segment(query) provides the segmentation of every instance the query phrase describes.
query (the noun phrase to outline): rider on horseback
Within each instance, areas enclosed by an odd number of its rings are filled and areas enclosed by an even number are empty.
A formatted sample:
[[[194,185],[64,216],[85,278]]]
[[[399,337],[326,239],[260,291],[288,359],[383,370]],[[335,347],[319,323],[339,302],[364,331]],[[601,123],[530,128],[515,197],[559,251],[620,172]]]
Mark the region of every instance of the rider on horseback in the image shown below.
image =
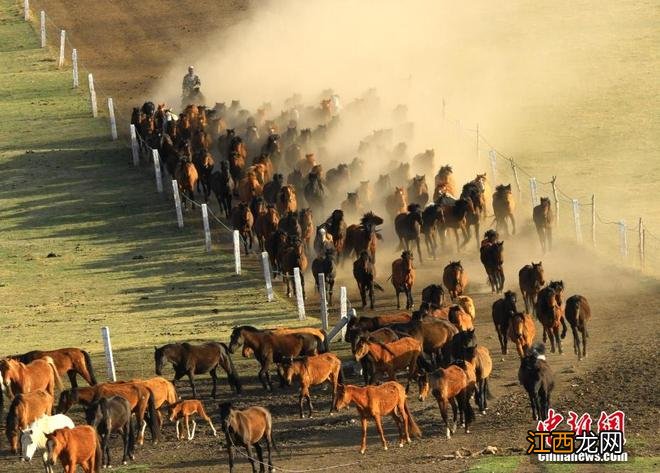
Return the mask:
[[[198,76],[194,72],[194,68],[192,65],[188,67],[188,73],[184,76],[182,84],[182,95],[184,99],[192,97],[198,93],[201,86],[201,82]]]

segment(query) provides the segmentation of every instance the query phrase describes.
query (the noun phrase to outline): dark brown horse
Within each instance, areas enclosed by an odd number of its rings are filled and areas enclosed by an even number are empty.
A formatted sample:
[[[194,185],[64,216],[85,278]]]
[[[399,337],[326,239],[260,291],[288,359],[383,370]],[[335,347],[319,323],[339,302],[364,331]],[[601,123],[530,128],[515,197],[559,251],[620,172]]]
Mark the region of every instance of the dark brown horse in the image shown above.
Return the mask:
[[[416,243],[421,265],[423,260],[421,251],[420,236],[422,232],[423,222],[422,209],[419,204],[414,203],[407,206],[407,212],[397,215],[394,221],[395,230],[400,242],[400,249],[407,250],[411,250],[410,245],[411,240]]]
[[[269,411],[262,407],[250,407],[244,410],[235,409],[228,401],[219,405],[222,429],[226,437],[226,444],[228,452],[229,472],[234,473],[234,458],[233,449],[241,446],[245,447],[253,472],[256,473],[256,464],[252,450],[253,445],[256,450],[261,473],[265,471],[266,464],[270,473],[274,470],[271,457],[271,448],[276,448],[272,435],[272,417]],[[267,456],[267,463],[264,463],[263,450],[259,443],[262,439],[266,439]]]
[[[238,206],[234,208],[230,217],[233,230],[238,230],[243,243],[245,255],[248,255],[253,245],[253,233],[254,217],[248,205],[241,201]]]
[[[503,298],[499,299],[493,303],[492,310],[492,317],[498,337],[502,353],[503,354],[507,354],[507,336],[510,322],[512,318],[518,311],[516,305],[517,301],[517,297],[515,293],[511,291],[506,291]]]
[[[539,291],[536,303],[536,314],[544,329],[543,336],[544,344],[549,337],[551,345],[551,352],[554,353],[556,344],[560,354],[563,353],[561,345],[561,341],[565,336],[567,331],[567,327],[561,305],[561,293],[563,289],[563,283],[559,287],[559,283],[552,282],[547,286]],[[559,331],[560,324],[563,328],[560,338]]]
[[[525,312],[536,311],[536,301],[538,293],[545,283],[542,262],[537,263],[532,263],[521,268],[519,272],[519,284],[525,305]]]
[[[290,237],[288,243],[287,247],[284,251],[281,258],[281,265],[283,277],[287,290],[287,298],[292,296],[291,286],[293,286],[295,296],[296,288],[293,281],[294,277],[294,269],[299,268],[303,301],[305,298],[304,272],[307,270],[308,262],[303,241],[297,237]]]
[[[336,253],[332,247],[325,250],[323,256],[319,256],[312,261],[312,272],[317,290],[319,290],[319,274],[323,274],[323,277],[325,285],[325,289],[327,294],[328,306],[332,306],[332,301],[333,291],[336,275]]]
[[[316,355],[324,342],[314,335],[303,333],[286,333],[280,334],[267,330],[260,330],[250,326],[239,326],[233,328],[228,349],[231,354],[240,346],[250,349],[261,366],[258,376],[265,390],[270,390],[272,393],[273,388],[269,372],[270,366],[274,363],[278,363],[286,357],[295,357],[303,355]],[[285,380],[281,378],[281,386]]]
[[[370,308],[374,310],[374,288],[383,291],[383,288],[375,282],[375,267],[370,255],[366,250],[362,250],[353,264],[353,275],[357,283],[362,301],[362,310],[367,306],[367,293],[370,301]]]
[[[462,295],[467,285],[468,281],[467,275],[460,261],[452,261],[443,269],[443,282],[452,300],[461,295]]]
[[[492,195],[493,208],[496,224],[496,228],[498,231],[503,227],[506,235],[509,235],[509,231],[508,220],[510,220],[512,225],[512,232],[515,236],[516,231],[515,218],[514,216],[515,204],[510,184],[506,185],[498,185],[496,188],[496,192]]]
[[[574,344],[574,351],[579,360],[587,356],[587,340],[588,336],[587,327],[587,323],[591,317],[591,311],[590,306],[586,298],[580,295],[573,295],[567,299],[565,309],[565,317],[571,326]],[[580,348],[580,341],[582,345]]]
[[[346,231],[346,238],[344,250],[345,257],[350,257],[352,253],[358,255],[363,251],[367,251],[374,265],[376,261],[376,250],[377,240],[382,238],[378,232],[378,226],[383,224],[383,219],[372,212],[367,212],[361,219],[359,225],[350,225]]]
[[[437,240],[438,229],[444,222],[444,215],[441,207],[437,204],[431,204],[424,208],[422,212],[422,226],[421,230],[424,235],[428,253],[435,259],[438,245]]]
[[[343,256],[346,237],[347,226],[344,220],[344,215],[343,211],[339,209],[335,209],[332,213],[330,217],[326,220],[327,230],[332,237],[338,260]]]
[[[480,222],[485,214],[485,201],[484,192],[480,182],[476,182],[476,180],[464,185],[459,199],[466,199],[469,203],[466,215],[467,231],[468,239],[471,233],[470,227],[475,227],[475,232],[474,234],[477,245],[477,249],[479,249]]]
[[[284,176],[279,173],[275,173],[271,181],[266,183],[263,188],[263,196],[267,203],[275,205],[277,204],[278,196],[281,190],[284,185]]]
[[[529,396],[531,407],[533,420],[545,420],[550,406],[550,400],[554,385],[554,376],[551,368],[545,359],[545,348],[542,343],[527,351],[525,356],[521,358],[521,362],[518,374],[519,383],[525,388]]]
[[[552,250],[552,227],[554,223],[554,215],[551,204],[550,199],[546,197],[542,197],[540,200],[540,204],[534,207],[533,212],[533,218],[539,238],[542,249],[544,253]]]
[[[233,180],[229,171],[229,163],[223,160],[220,164],[221,171],[211,173],[210,184],[211,188],[218,201],[221,211],[224,211],[226,218],[230,217],[232,206],[232,200],[235,188],[235,183]]]
[[[444,246],[445,244],[445,232],[450,229],[454,232],[457,248],[457,252],[469,241],[468,224],[467,216],[473,209],[471,201],[463,198],[456,200],[446,194],[441,194],[436,201],[439,206],[445,219],[440,223],[441,235]],[[459,229],[463,236],[463,243],[460,243],[458,233]]]
[[[413,288],[415,277],[415,269],[413,266],[413,254],[409,251],[403,251],[400,258],[399,258],[392,263],[392,272],[391,276],[392,284],[395,290],[397,301],[397,309],[400,309],[400,303],[399,299],[400,293],[404,293],[406,296],[406,309],[408,310],[412,309],[413,305],[412,286]]]
[[[87,424],[96,429],[100,437],[101,447],[103,451],[103,468],[111,467],[110,446],[110,435],[115,432],[121,433],[123,444],[123,452],[122,463],[126,465],[129,458],[134,459],[135,439],[134,425],[132,421],[132,412],[130,403],[121,396],[114,396],[107,398],[103,397],[93,403],[86,409],[85,413]]]
[[[422,291],[422,302],[433,304],[439,307],[444,304],[444,290],[442,286],[438,284],[432,284],[425,287]]]
[[[197,398],[197,393],[194,381],[194,375],[208,372],[212,378],[213,384],[211,395],[215,399],[217,390],[217,368],[221,367],[227,374],[230,387],[240,394],[242,389],[240,379],[231,359],[230,352],[224,343],[209,342],[199,345],[193,345],[185,342],[169,344],[156,348],[154,353],[155,363],[155,371],[158,376],[162,375],[164,364],[169,361],[174,368],[175,374],[173,382],[179,381],[185,374],[189,379],[194,397]]]
[[[200,192],[200,183],[201,185],[205,201],[208,202],[208,199],[211,193],[211,176],[215,163],[214,159],[210,153],[206,148],[203,148],[193,155],[193,163],[197,171],[199,178],[197,185],[197,191]]]
[[[254,224],[254,230],[258,240],[261,252],[265,251],[266,241],[274,234],[278,227],[279,221],[279,214],[273,204],[269,204],[265,207],[265,211],[257,215]]]
[[[486,271],[491,288],[492,293],[501,293],[503,289],[505,280],[503,268],[503,242],[495,242],[480,246],[480,259]]]

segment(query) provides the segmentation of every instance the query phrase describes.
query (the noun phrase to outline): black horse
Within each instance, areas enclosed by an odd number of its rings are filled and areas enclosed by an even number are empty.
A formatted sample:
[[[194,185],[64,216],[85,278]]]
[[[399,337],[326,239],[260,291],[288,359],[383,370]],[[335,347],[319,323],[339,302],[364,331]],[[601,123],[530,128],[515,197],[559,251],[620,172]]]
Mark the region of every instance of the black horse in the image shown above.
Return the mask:
[[[423,261],[421,252],[420,237],[423,225],[422,210],[420,204],[410,204],[407,208],[408,212],[397,215],[394,222],[395,226],[395,230],[400,242],[401,249],[410,250],[410,242],[412,241],[416,242],[418,252],[420,259],[420,263]]]
[[[194,398],[198,398],[194,382],[194,375],[208,372],[212,378],[213,384],[211,395],[215,399],[217,388],[217,375],[216,371],[219,365],[227,373],[229,385],[240,395],[242,388],[240,379],[231,359],[229,350],[224,343],[209,342],[199,345],[193,345],[184,342],[165,345],[159,348],[155,347],[155,373],[160,376],[166,361],[171,362],[175,372],[173,383],[187,375],[190,381]]]
[[[218,201],[221,211],[224,211],[226,217],[229,218],[231,213],[232,203],[232,198],[235,188],[235,183],[229,171],[229,165],[228,161],[222,161],[220,164],[220,171],[212,172],[210,179],[211,190],[212,190]]]
[[[383,291],[383,288],[374,281],[375,268],[370,256],[366,250],[363,250],[353,264],[353,274],[358,286],[358,287],[362,301],[362,310],[367,306],[367,293],[369,296],[370,304],[370,308],[374,310],[374,288]]]
[[[89,405],[85,410],[86,418],[86,422],[97,430],[100,438],[103,458],[103,468],[111,467],[110,448],[110,435],[114,432],[120,432],[123,442],[123,454],[122,463],[126,464],[128,458],[134,459],[135,443],[135,432],[132,420],[132,412],[130,403],[124,398],[120,396],[113,396],[108,398],[103,397]]]
[[[522,358],[518,374],[519,381],[528,393],[531,406],[533,420],[545,420],[550,406],[550,401],[551,393],[554,387],[554,375],[549,365],[545,359],[545,346],[542,344],[537,344]]]
[[[332,306],[333,289],[336,276],[336,253],[334,248],[327,248],[325,252],[324,256],[319,256],[312,261],[312,273],[313,273],[317,291],[319,290],[319,280],[318,275],[323,273],[328,299],[328,305]]]

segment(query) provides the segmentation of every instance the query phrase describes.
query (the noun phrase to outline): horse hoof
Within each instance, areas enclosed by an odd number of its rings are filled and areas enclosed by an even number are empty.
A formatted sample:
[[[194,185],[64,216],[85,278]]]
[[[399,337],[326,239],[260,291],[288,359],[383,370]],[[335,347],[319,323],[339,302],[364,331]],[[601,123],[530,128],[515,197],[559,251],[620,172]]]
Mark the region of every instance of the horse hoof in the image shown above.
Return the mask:
[[[465,431],[466,434],[469,434],[470,432],[469,428],[468,430],[467,428]]]
[[[482,410],[481,413],[482,415],[486,415],[486,411],[484,410]]]
[[[388,447],[386,446],[384,446],[384,450],[387,451],[388,449]]]
[[[404,445],[404,443],[402,442],[401,443],[400,441],[399,446],[401,449]]]
[[[364,455],[366,450],[367,449],[362,449],[361,448],[360,453]]]

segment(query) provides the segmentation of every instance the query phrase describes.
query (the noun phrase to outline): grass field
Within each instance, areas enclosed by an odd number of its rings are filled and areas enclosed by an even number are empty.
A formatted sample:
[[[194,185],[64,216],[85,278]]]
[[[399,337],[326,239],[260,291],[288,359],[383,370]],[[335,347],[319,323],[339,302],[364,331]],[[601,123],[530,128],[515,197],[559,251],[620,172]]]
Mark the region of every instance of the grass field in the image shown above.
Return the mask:
[[[125,143],[110,141],[107,118],[92,119],[88,101],[82,91],[71,89],[71,70],[58,71],[51,50],[41,50],[31,26],[18,17],[14,1],[0,1],[0,35],[3,39],[0,54],[0,167],[4,182],[0,194],[3,237],[0,243],[0,306],[2,310],[3,353],[16,353],[40,347],[81,346],[90,350],[101,368],[100,326],[110,326],[119,377],[152,374],[152,345],[186,339],[227,339],[228,329],[235,323],[267,325],[289,323],[294,319],[290,304],[284,301],[265,302],[261,270],[245,261],[242,277],[233,276],[233,255],[220,245],[221,232],[214,232],[215,246],[211,254],[205,253],[198,212],[186,215],[186,229],[177,229],[171,201],[158,195],[148,175],[131,167]]]

